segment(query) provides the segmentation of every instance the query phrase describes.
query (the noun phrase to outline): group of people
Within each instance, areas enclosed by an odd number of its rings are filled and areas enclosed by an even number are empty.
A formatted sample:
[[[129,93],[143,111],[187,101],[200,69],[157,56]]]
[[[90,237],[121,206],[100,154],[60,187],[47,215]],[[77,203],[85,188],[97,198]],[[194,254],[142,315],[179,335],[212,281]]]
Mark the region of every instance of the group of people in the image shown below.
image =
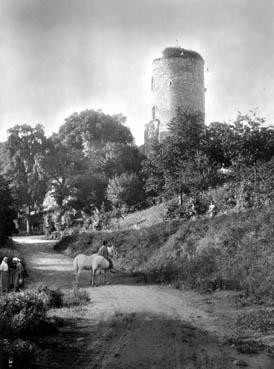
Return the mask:
[[[5,256],[5,258],[4,256],[0,265],[0,292],[3,293],[11,291],[9,290],[19,291],[22,286],[23,286],[24,280],[24,269],[20,259],[18,257],[14,257],[11,259]]]

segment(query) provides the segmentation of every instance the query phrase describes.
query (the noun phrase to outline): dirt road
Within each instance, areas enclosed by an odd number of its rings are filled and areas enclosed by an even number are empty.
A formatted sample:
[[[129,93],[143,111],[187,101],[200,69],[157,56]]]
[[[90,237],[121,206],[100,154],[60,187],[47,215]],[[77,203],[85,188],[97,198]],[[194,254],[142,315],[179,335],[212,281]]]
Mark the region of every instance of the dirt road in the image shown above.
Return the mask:
[[[84,272],[79,279],[80,287],[86,289],[90,297],[92,303],[88,308],[81,310],[80,314],[86,325],[91,327],[93,322],[106,321],[119,313],[148,313],[152,315],[163,316],[163,321],[180,321],[219,337],[223,338],[232,334],[236,313],[232,305],[224,305],[223,301],[228,293],[220,292],[219,297],[206,295],[202,296],[197,293],[156,286],[140,285],[129,279],[125,280],[120,276],[112,275],[111,284],[92,288],[89,284],[89,272]],[[51,287],[55,286],[67,290],[71,289],[74,278],[72,264],[72,259],[62,254],[55,252],[53,248],[54,242],[44,240],[40,237],[17,237],[13,239],[19,243],[19,247],[25,258],[30,276],[27,280],[27,287],[34,287],[42,283]],[[126,337],[122,331],[123,342],[132,342],[132,351],[136,352],[136,345],[142,347],[148,347],[152,338],[146,332],[148,325],[140,324],[143,328],[135,327],[139,332],[133,340],[132,335]],[[260,356],[252,359],[245,357],[245,361],[249,363],[250,368],[272,368],[273,360],[265,356]],[[161,328],[167,332],[171,329],[165,328],[167,323],[162,326],[158,321],[154,325],[153,331],[161,335]],[[109,358],[109,352],[103,357],[99,355],[97,363],[90,367],[95,368],[104,367],[97,364]],[[94,357],[94,346],[101,347],[94,337],[91,351]],[[123,369],[123,366],[135,368],[124,362],[119,362],[117,366]],[[165,368],[157,358],[155,367]],[[128,355],[124,353],[124,358],[129,362]],[[140,349],[140,355],[144,354],[144,349]],[[163,346],[166,351],[166,337]],[[116,358],[117,350],[115,349],[113,354]],[[140,362],[136,367],[143,368]],[[177,368],[185,368],[177,364]],[[143,366],[148,369],[153,366]],[[84,366],[72,366],[79,368]],[[178,332],[177,336],[183,334]],[[115,367],[112,360],[112,367]],[[117,336],[114,341],[117,342]],[[192,368],[197,366],[188,366]]]
[[[137,313],[146,312],[158,314],[163,314],[168,317],[186,321],[212,332],[218,331],[221,334],[225,334],[215,323],[216,317],[199,308],[200,295],[190,292],[183,292],[178,290],[167,288],[163,288],[156,286],[134,284],[131,280],[124,280],[121,277],[111,274],[111,284],[93,288],[89,286],[90,273],[86,271],[79,277],[79,285],[88,292],[93,303],[92,317],[97,320],[108,319],[118,312],[127,313]],[[30,236],[32,237],[17,237],[13,239],[20,244],[20,248],[26,260],[30,276],[26,282],[29,287],[35,287],[42,283],[50,286],[54,286],[63,289],[71,289],[74,277],[73,272],[72,259],[53,250],[54,241],[46,241],[41,237]],[[100,275],[97,280],[100,284]]]

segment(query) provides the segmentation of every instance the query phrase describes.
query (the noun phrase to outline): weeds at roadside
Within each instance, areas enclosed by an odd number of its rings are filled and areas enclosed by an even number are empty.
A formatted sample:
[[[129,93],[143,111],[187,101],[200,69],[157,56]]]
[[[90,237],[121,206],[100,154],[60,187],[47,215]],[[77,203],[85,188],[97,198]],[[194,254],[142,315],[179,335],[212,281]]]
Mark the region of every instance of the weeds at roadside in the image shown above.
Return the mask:
[[[263,305],[266,307],[274,307],[274,302],[270,295],[268,299],[266,296],[263,298],[259,298],[253,295],[249,295],[249,296],[244,293],[241,292],[236,295],[234,295],[232,299],[234,304],[238,307],[246,307],[255,305],[256,306]]]
[[[264,332],[274,331],[274,309],[269,310],[263,309],[261,309],[256,311],[246,312],[240,315],[237,320],[237,325],[242,328],[247,328]]]
[[[66,307],[71,307],[76,306],[87,305],[89,302],[90,304],[90,298],[88,293],[86,290],[80,289],[79,288],[75,283],[73,286],[72,292],[66,293],[64,296],[64,301],[63,306]]]
[[[77,306],[86,305],[90,303],[90,298],[88,292],[85,290],[81,290],[79,289],[76,294],[74,291],[65,294],[64,299],[64,307],[70,307]]]
[[[248,339],[244,337],[232,337],[227,340],[227,343],[231,345],[233,347],[235,347],[238,352],[244,354],[257,354],[259,353],[267,350],[267,346],[260,342]]]

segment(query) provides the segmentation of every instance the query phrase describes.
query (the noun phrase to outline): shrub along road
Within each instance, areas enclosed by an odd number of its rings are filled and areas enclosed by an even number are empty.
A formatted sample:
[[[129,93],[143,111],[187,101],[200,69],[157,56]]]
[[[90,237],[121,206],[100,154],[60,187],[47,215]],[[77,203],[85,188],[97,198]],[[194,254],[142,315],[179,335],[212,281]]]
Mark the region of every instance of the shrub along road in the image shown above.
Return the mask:
[[[111,276],[111,285],[100,286],[94,289],[89,286],[89,273],[84,271],[79,280],[81,288],[85,288],[91,298],[91,304],[79,310],[79,314],[72,309],[62,310],[62,316],[81,319],[82,334],[86,343],[85,350],[86,354],[71,368],[85,367],[86,363],[92,358],[93,364],[92,368],[138,368],[146,368],[151,367],[164,368],[163,353],[176,361],[169,368],[185,368],[180,363],[187,359],[184,353],[188,352],[191,368],[198,368],[198,361],[208,360],[207,368],[231,368],[235,366],[235,360],[243,360],[252,368],[272,368],[274,363],[273,359],[265,354],[250,357],[236,352],[231,352],[231,348],[223,345],[224,352],[218,353],[218,357],[227,357],[226,367],[220,362],[216,355],[219,345],[212,346],[212,340],[209,335],[205,340],[203,330],[222,341],[237,332],[236,317],[244,310],[237,308],[232,304],[231,292],[220,292],[210,295],[201,295],[192,291],[185,291],[164,287],[136,284],[132,279],[125,279],[115,274]],[[53,250],[54,242],[32,237],[14,237],[26,261],[29,275],[26,286],[30,288],[43,284],[69,291],[72,287],[74,278],[72,264],[72,259]],[[185,335],[190,337],[189,329],[196,341],[194,346],[201,346],[201,336],[204,348],[201,352],[207,351],[211,348],[213,358],[204,358],[195,351],[190,354],[190,349],[186,350],[187,342],[182,339]],[[273,343],[273,336],[255,332],[248,332],[269,344]],[[100,327],[100,337],[94,328],[98,321],[104,321],[105,328]],[[122,326],[126,323],[118,314],[127,314],[126,329]],[[155,348],[156,330],[159,337],[158,349]],[[65,367],[64,353],[62,353],[62,365],[53,367]],[[57,361],[58,356],[55,352],[54,356]],[[70,353],[67,359],[71,363]],[[137,313],[135,319],[131,314]],[[158,351],[164,350],[160,356]],[[130,356],[131,350],[135,357]],[[92,337],[87,333],[92,331]],[[172,350],[169,349],[172,340]],[[144,325],[145,320],[150,321]],[[111,331],[111,337],[107,334]]]

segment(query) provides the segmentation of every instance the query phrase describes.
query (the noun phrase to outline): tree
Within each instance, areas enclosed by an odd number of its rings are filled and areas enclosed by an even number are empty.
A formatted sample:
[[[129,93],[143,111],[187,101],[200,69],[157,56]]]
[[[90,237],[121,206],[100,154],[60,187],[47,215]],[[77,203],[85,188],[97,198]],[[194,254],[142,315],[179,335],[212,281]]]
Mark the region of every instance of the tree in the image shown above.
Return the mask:
[[[221,180],[220,176],[217,170],[218,167],[210,163],[208,158],[203,152],[197,151],[192,158],[181,160],[177,167],[175,172],[165,171],[164,177],[165,179],[165,193],[171,195],[178,194],[180,198],[181,205],[183,201],[183,195],[194,195],[199,192],[203,191],[218,184],[220,184]]]
[[[136,173],[140,173],[141,169],[141,163],[144,157],[139,151],[138,147],[132,145],[116,143],[109,142],[102,147],[93,150],[93,154],[91,157],[91,151],[89,157],[92,163],[93,169],[99,172],[99,173],[103,173],[106,177],[110,178],[116,175],[116,176],[126,172],[129,173],[133,172]]]
[[[158,144],[154,147],[154,151],[143,164],[143,171],[146,178],[146,190],[151,193],[155,193],[169,197],[179,195],[182,201],[183,194],[189,194],[194,192],[203,190],[211,185],[216,184],[217,178],[217,168],[214,162],[211,162],[205,151],[206,146],[205,143],[206,137],[202,114],[183,107],[178,109],[176,117],[169,123],[169,130],[170,134],[163,143]]]
[[[86,110],[79,113],[74,113],[65,120],[65,124],[60,127],[58,136],[63,144],[73,148],[82,150],[86,153],[87,157],[89,153],[95,146],[99,147],[104,145],[109,142],[113,142],[123,144],[133,143],[133,137],[128,127],[124,126],[126,118],[120,114],[110,116],[105,114],[101,111],[90,110]]]
[[[39,209],[43,201],[46,191],[46,181],[39,169],[38,158],[46,152],[47,140],[45,136],[43,127],[38,124],[33,128],[29,125],[17,125],[8,131],[7,149],[9,161],[9,167],[7,173],[7,175],[10,180],[12,192],[15,200],[20,209],[24,211],[27,223],[27,233],[30,233],[30,212],[34,209]]]
[[[181,150],[188,153],[188,156],[192,152],[199,150],[203,147],[205,140],[205,135],[206,129],[204,123],[204,119],[203,114],[199,111],[195,111],[190,108],[186,106],[182,106],[178,108],[175,116],[168,125],[168,127],[170,134],[167,139],[167,143],[175,144]]]
[[[143,183],[135,173],[124,173],[119,176],[115,176],[114,178],[110,179],[109,184],[107,190],[107,195],[108,199],[115,207],[125,205],[129,207],[136,205],[142,202],[144,199]]]
[[[16,212],[14,208],[14,203],[8,183],[1,175],[0,178],[0,247],[3,246],[7,238],[12,235],[13,230],[14,231],[15,227],[13,221],[16,217]]]
[[[87,173],[76,176],[72,179],[71,184],[73,189],[73,193],[67,204],[77,210],[83,210],[90,215],[92,207],[101,207],[106,197],[106,190],[108,183],[108,179],[104,176],[98,174],[94,174],[91,172],[87,172]]]
[[[0,142],[0,174],[5,175],[5,174],[9,169],[9,157],[8,153],[7,146],[6,142],[2,142],[1,144]]]
[[[138,149],[133,143],[133,138],[129,128],[124,126],[126,118],[120,114],[111,116],[105,114],[101,111],[86,110],[79,113],[75,113],[66,119],[64,124],[60,129],[58,134],[53,136],[52,140],[54,147],[50,149],[50,152],[45,161],[41,164],[49,178],[53,178],[52,185],[55,189],[55,196],[60,207],[64,200],[76,209],[84,208],[88,211],[89,204],[95,204],[99,208],[106,199],[106,191],[109,179],[125,172],[139,172],[143,158]]]
[[[214,160],[226,166],[231,166],[246,165],[251,166],[260,161],[266,162],[270,160],[274,154],[274,127],[270,126],[265,126],[265,119],[258,116],[253,111],[248,114],[244,114],[239,113],[235,120],[231,124],[214,122],[207,129],[206,137],[207,151],[208,155]]]
[[[64,200],[74,195],[76,190],[75,187],[76,179],[82,175],[86,175],[87,165],[86,160],[81,151],[74,148],[69,148],[61,143],[58,139],[54,138],[49,144],[49,148],[47,154],[39,156],[39,163],[40,171],[42,171],[44,176],[47,180],[48,186],[51,187],[52,192],[51,192],[58,206],[62,207],[64,203]]]
[[[156,143],[154,146],[153,154],[146,158],[142,163],[142,168],[141,172],[144,179],[145,185],[144,187],[148,197],[152,198],[156,198],[164,193],[165,183],[164,172],[165,174],[165,167],[162,163],[162,157],[164,149],[164,144],[160,144]]]
[[[57,207],[61,208],[65,206],[71,206],[75,209],[89,211],[92,204],[100,207],[105,198],[105,192],[107,187],[108,179],[103,175],[95,171],[88,158],[86,158],[81,150],[74,148],[70,148],[60,142],[58,138],[54,137],[51,140],[47,154],[41,157],[41,160],[39,161],[40,167],[48,181],[48,186],[50,190],[51,197],[55,200]]]

